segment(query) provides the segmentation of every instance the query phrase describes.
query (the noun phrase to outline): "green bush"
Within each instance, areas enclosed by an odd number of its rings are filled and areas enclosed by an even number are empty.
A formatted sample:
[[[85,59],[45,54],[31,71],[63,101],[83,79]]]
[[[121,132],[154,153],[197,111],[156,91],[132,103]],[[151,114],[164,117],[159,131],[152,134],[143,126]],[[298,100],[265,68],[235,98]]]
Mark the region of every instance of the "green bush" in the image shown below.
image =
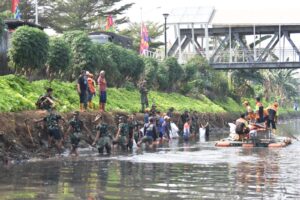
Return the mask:
[[[168,57],[164,62],[164,66],[167,72],[168,78],[168,91],[172,91],[175,92],[178,88],[178,86],[181,81],[183,77],[183,69],[181,65],[180,66],[176,58],[172,57]]]
[[[9,50],[9,57],[13,64],[17,68],[23,68],[30,71],[35,69],[39,69],[45,66],[47,59],[49,47],[49,40],[47,35],[43,31],[39,29],[26,26],[19,27],[13,34],[11,41],[11,46]]]
[[[146,79],[147,83],[150,88],[158,88],[157,83],[158,85],[158,68],[158,64],[157,60],[156,60],[152,58],[144,57],[143,60],[145,68],[144,71],[144,78]]]
[[[48,58],[48,64],[51,72],[61,72],[68,68],[70,64],[71,59],[70,52],[70,48],[69,48],[67,43],[61,38],[56,37],[50,39],[50,46]]]

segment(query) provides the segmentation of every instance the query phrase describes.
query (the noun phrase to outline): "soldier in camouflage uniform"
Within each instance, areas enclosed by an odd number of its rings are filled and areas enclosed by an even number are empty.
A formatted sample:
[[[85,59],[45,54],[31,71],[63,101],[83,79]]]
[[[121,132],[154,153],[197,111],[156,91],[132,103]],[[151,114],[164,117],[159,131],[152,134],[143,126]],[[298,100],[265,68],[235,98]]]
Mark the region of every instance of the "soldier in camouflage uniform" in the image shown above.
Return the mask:
[[[43,121],[46,125],[48,136],[48,146],[50,149],[53,139],[55,140],[57,151],[58,149],[59,154],[61,153],[62,145],[62,136],[61,131],[59,126],[59,122],[62,120],[63,121],[65,120],[59,115],[55,113],[55,109],[53,108],[49,110],[49,114],[45,117],[41,119],[33,121],[36,123],[41,122]]]
[[[129,138],[130,140],[134,139],[137,144],[140,138],[139,129],[139,128],[143,125],[139,123],[136,119],[136,115],[134,114],[131,116],[130,117],[128,122],[129,130]]]
[[[142,108],[141,108],[142,110],[140,111],[144,112],[144,109],[148,107],[149,106],[148,101],[148,96],[147,98],[148,92],[146,85],[146,81],[144,80],[141,84],[139,89],[141,97],[141,104]]]
[[[117,133],[114,141],[113,144],[117,144],[121,147],[123,151],[127,150],[128,146],[130,148],[132,148],[132,142],[129,142],[129,127],[127,123],[125,121],[124,117],[120,117],[119,122],[120,122],[118,127],[118,131]]]
[[[79,117],[79,113],[80,112],[76,111],[73,113],[73,117],[69,122],[69,127],[67,131],[67,134],[70,135],[70,139],[72,147],[70,153],[71,156],[74,153],[77,157],[78,155],[77,149],[80,141],[80,140],[82,136],[82,130],[85,129],[88,134],[89,132],[89,137],[91,134],[91,133],[88,129],[84,123]]]
[[[111,141],[111,137],[108,131],[108,125],[103,122],[102,120],[102,116],[96,120],[100,119],[100,121],[98,125],[96,127],[97,133],[94,141],[92,145],[93,146],[97,144],[98,151],[102,154],[104,151],[104,147],[106,150],[107,154],[110,154],[111,152],[111,147],[112,143]]]
[[[191,117],[192,121],[191,128],[191,132],[192,134],[197,135],[198,131],[199,133],[199,127],[200,129],[199,124],[199,119],[196,112],[194,111]]]

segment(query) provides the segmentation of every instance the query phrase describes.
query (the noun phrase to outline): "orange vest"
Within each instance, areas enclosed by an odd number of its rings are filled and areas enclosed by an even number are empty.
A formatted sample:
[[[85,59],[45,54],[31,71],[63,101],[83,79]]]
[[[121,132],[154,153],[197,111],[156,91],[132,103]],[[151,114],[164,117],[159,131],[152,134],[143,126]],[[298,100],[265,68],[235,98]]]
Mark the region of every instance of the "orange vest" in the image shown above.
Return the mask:
[[[95,82],[92,78],[88,78],[88,86],[91,93],[94,94],[96,90],[95,89]]]

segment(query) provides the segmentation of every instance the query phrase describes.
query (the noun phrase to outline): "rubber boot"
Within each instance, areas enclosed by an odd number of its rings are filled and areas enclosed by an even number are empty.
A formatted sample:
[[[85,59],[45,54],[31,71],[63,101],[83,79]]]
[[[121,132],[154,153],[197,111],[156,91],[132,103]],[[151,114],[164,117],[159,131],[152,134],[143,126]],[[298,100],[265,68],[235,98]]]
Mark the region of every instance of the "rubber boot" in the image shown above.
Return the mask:
[[[102,109],[104,113],[105,111],[105,103],[102,103]]]
[[[89,101],[88,103],[88,107],[91,111],[93,108],[93,106],[91,101]]]
[[[86,111],[88,107],[88,103],[87,102],[83,104],[84,106],[83,105],[84,111]]]

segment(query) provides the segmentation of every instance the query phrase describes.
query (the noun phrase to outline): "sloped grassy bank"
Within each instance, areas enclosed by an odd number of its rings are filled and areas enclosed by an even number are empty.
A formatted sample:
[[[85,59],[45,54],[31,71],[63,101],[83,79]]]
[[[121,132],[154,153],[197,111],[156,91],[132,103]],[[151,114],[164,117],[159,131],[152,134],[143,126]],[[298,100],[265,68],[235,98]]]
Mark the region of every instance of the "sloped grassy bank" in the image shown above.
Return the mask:
[[[59,112],[67,112],[78,109],[78,103],[79,99],[76,90],[76,83],[56,81],[49,82],[48,80],[35,81],[30,84],[23,76],[8,75],[0,77],[0,112],[11,112],[29,110],[35,109],[35,103],[39,96],[45,93],[45,88],[50,87],[54,88],[54,95],[59,101],[57,108]],[[212,113],[235,112],[239,112],[244,109],[236,102],[230,98],[226,98],[226,100],[221,102],[214,102],[201,94],[199,99],[190,98],[176,93],[166,93],[154,91],[150,91],[149,98],[150,104],[154,103],[158,106],[158,110],[167,111],[168,108],[173,107],[178,111],[191,110],[199,112]],[[108,111],[117,110],[127,112],[138,112],[140,109],[140,96],[138,90],[130,90],[123,88],[108,88],[108,100],[107,107]],[[98,106],[98,95],[94,100],[94,104]]]

